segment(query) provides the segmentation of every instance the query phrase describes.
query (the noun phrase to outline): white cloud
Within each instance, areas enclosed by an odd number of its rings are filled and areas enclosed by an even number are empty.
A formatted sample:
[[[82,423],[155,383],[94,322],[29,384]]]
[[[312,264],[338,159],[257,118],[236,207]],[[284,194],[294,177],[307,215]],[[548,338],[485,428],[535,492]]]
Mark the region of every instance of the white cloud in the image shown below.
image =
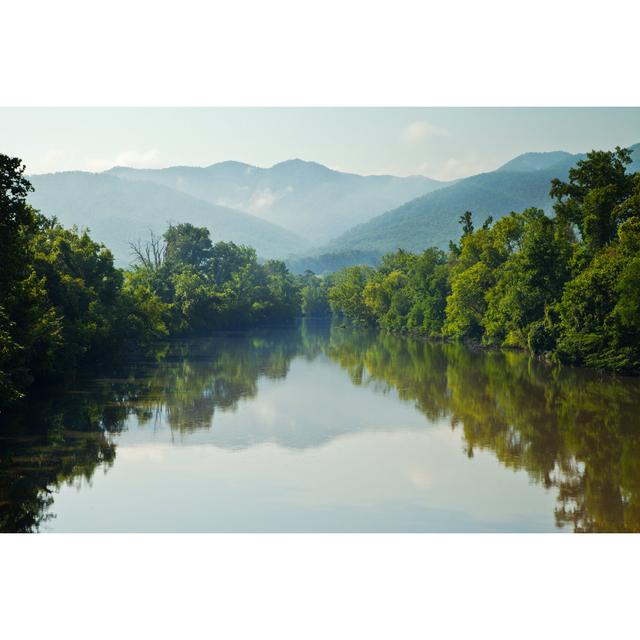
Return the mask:
[[[143,168],[149,168],[158,164],[159,160],[159,152],[155,149],[140,152],[133,150],[123,151],[116,156],[115,163],[116,165]]]
[[[146,151],[130,150],[122,151],[111,157],[91,158],[86,162],[87,169],[91,171],[102,171],[117,166],[123,166],[137,168],[156,168],[160,166],[160,155],[157,149],[151,149]]]
[[[248,206],[249,211],[253,213],[259,213],[266,210],[269,210],[277,198],[270,188],[264,188],[254,193],[252,196]]]
[[[448,131],[444,129],[432,124],[427,121],[421,120],[423,121],[415,121],[406,126],[401,133],[401,138],[404,142],[413,143],[436,137],[440,137],[448,135]]]
[[[435,162],[437,161],[424,162],[414,167],[411,171],[402,173],[404,175],[422,175],[444,181],[456,180],[480,173],[492,170],[492,167],[480,161],[476,153],[469,153],[462,157],[449,157],[445,162]]]
[[[271,210],[276,201],[286,198],[294,190],[292,186],[288,184],[285,188],[275,192],[268,187],[262,188],[257,190],[252,193],[247,203],[239,205],[239,207],[236,203],[235,207],[249,212],[256,215],[268,214]]]
[[[476,156],[470,156],[466,158],[449,158],[444,164],[434,177],[443,180],[452,180],[470,176],[487,171],[487,167],[480,162]]]

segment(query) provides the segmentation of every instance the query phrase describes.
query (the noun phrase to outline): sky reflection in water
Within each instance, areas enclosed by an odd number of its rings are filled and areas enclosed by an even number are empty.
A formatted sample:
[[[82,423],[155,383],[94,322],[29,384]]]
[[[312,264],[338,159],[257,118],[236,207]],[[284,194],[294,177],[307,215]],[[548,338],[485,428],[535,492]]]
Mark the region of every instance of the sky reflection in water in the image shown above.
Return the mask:
[[[109,378],[79,383],[76,391],[15,418],[12,436],[1,443],[0,529],[55,531],[216,531],[637,531],[640,527],[640,464],[639,381],[575,369],[549,370],[519,353],[478,353],[458,345],[440,345],[309,321],[300,327],[230,334],[170,345],[156,362],[136,362]]]

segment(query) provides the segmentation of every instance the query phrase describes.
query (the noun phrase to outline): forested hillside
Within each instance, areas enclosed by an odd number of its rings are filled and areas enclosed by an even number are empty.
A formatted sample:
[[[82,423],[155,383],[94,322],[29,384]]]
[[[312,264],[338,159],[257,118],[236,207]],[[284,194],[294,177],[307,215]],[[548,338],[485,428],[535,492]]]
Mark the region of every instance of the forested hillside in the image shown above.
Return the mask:
[[[334,275],[329,293],[332,309],[357,322],[377,325],[390,331],[414,333],[430,337],[468,339],[490,346],[526,349],[551,361],[621,370],[640,370],[640,173],[630,173],[631,151],[618,148],[615,152],[593,151],[569,170],[566,182],[555,177],[549,184],[554,216],[537,207],[527,207],[520,213],[513,212],[495,221],[489,216],[478,229],[469,210],[459,218],[462,236],[459,243],[451,243],[448,252],[434,246],[417,255],[403,250],[385,255],[378,268],[352,266]]]
[[[586,156],[556,152],[548,154],[525,154],[511,161],[496,171],[469,177],[454,184],[418,198],[352,229],[314,253],[319,254],[328,253],[332,254],[356,251],[382,253],[399,249],[410,251],[421,251],[430,246],[446,249],[450,241],[459,239],[460,233],[457,221],[462,211],[471,210],[480,220],[490,215],[496,220],[512,211],[520,211],[528,207],[540,208],[549,214],[552,210],[552,199],[549,194],[549,183],[553,178],[566,179],[569,169],[578,161]],[[640,143],[630,148],[631,160],[628,172],[640,170]]]

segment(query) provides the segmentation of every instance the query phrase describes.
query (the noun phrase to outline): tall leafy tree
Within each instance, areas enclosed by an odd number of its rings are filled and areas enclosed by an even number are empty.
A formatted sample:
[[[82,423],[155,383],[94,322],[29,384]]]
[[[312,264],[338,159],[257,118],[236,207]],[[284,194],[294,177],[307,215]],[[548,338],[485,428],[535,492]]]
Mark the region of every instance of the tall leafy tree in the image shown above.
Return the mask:
[[[351,266],[337,273],[334,278],[332,287],[329,291],[329,301],[333,310],[358,323],[370,323],[373,319],[370,309],[366,304],[364,298],[364,290],[369,280],[375,272],[371,267]]]
[[[20,159],[0,154],[0,253],[3,257],[3,264],[0,270],[0,407],[19,398],[23,390],[33,379],[32,364],[37,363],[45,367],[55,356],[59,335],[59,320],[47,303],[43,280],[36,273],[33,266],[33,239],[39,230],[43,219],[27,204],[26,197],[33,187],[24,176],[25,168]]]
[[[538,324],[544,317],[547,306],[558,300],[569,276],[568,265],[571,249],[561,225],[538,209],[529,209],[520,214],[522,232],[517,244],[517,248],[496,271],[496,284],[486,292],[487,309],[482,321],[485,342],[501,345],[525,348],[529,346],[536,350],[550,347],[550,343],[532,343],[531,330],[537,331],[535,340],[540,341]]]
[[[558,179],[553,179],[550,194],[556,201],[554,208],[558,219],[577,228],[586,246],[592,253],[600,249],[615,239],[618,226],[632,213],[619,206],[632,194],[634,177],[626,172],[626,167],[631,161],[630,151],[616,146],[615,151],[591,151],[584,160],[578,161],[577,165],[569,170],[568,181],[564,182]]]
[[[196,270],[206,269],[211,258],[213,249],[208,229],[194,226],[188,223],[182,223],[177,225],[170,225],[168,229],[164,234],[165,246],[165,261],[171,268],[190,267]]]

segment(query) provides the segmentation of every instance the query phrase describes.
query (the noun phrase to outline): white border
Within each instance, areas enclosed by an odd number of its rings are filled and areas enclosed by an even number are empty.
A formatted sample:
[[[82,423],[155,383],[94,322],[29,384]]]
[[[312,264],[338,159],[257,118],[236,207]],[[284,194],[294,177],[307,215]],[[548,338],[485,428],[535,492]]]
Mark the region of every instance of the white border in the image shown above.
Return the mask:
[[[0,105],[202,106],[276,105],[307,106],[363,105],[368,106],[637,106],[640,102],[637,85],[638,5],[630,0],[539,0],[535,2],[452,0],[447,2],[358,0],[237,0],[228,3],[205,0],[25,0],[3,3],[0,13],[0,39],[3,55]]]
[[[636,625],[637,592],[635,588],[640,567],[636,536],[478,535],[115,535],[7,536],[2,545],[3,577],[1,582],[2,624],[5,638],[207,638],[384,639],[408,639],[488,637],[492,639],[615,638],[632,636]]]
[[[637,106],[640,102],[637,79],[638,3],[621,0],[602,2],[568,0],[431,2],[402,0],[387,2],[256,0],[214,1],[68,0],[20,0],[0,8],[1,105],[183,105],[606,106]],[[637,536],[480,535],[208,536],[0,536],[0,596],[3,637],[12,638],[165,638],[398,638],[595,638],[628,636],[636,628]]]

